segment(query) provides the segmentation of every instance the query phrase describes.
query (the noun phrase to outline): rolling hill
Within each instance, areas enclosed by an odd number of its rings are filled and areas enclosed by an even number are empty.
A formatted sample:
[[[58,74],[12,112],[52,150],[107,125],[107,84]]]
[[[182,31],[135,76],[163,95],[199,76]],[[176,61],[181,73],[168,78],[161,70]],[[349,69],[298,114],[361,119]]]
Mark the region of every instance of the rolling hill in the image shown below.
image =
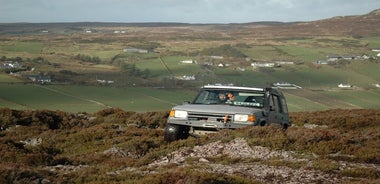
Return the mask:
[[[190,100],[200,86],[211,83],[232,83],[245,86],[267,86],[277,82],[287,82],[302,86],[303,90],[285,92],[289,99],[290,111],[304,111],[337,108],[380,108],[379,89],[373,85],[380,82],[379,71],[379,60],[371,49],[380,48],[380,35],[379,10],[375,10],[365,15],[339,17],[309,22],[259,22],[240,24],[193,24],[171,23],[101,23],[93,22],[71,23],[50,23],[31,24],[27,23],[1,24],[0,35],[0,50],[1,62],[18,61],[25,67],[18,74],[19,78],[7,75],[12,71],[4,70],[0,75],[0,86],[3,90],[0,95],[1,107],[8,107],[20,109],[39,109],[43,107],[54,110],[95,112],[107,107],[118,107],[126,110],[147,111],[155,111],[161,108],[168,110],[171,105]],[[133,87],[153,88],[147,95],[153,98],[166,99],[162,101],[152,100],[144,102],[145,108],[130,103],[127,96],[136,95]],[[45,74],[51,77],[54,85],[43,88],[37,88],[33,85],[9,85],[20,83],[31,83],[24,76]],[[252,68],[251,63],[267,63],[285,60],[294,64],[273,68]],[[356,57],[354,60],[341,60],[325,65],[317,65],[317,61],[326,60],[332,55]],[[337,87],[339,83],[349,83],[355,87],[349,90],[342,90]],[[124,52],[126,48],[145,49],[148,53]],[[179,98],[170,98],[172,92],[179,88],[185,88],[180,93]],[[195,60],[198,64],[180,64],[184,60]],[[88,94],[88,86],[93,86],[90,98],[82,98]],[[185,76],[194,76],[196,80],[179,80]],[[98,81],[112,81],[111,85],[102,85]],[[58,98],[68,99],[64,101],[51,101]],[[66,86],[71,86],[70,91],[64,91]],[[16,95],[30,96],[37,100]],[[52,93],[52,89],[60,91],[60,93]],[[74,109],[69,104],[76,104]],[[51,95],[58,97],[46,98]]]

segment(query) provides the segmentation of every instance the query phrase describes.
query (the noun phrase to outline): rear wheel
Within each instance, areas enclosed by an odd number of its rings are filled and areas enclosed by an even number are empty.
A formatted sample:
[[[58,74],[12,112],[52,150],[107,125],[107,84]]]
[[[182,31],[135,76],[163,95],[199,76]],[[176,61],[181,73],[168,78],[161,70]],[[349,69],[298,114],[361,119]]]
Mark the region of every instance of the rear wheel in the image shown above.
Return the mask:
[[[283,124],[282,127],[284,130],[287,130],[289,126],[289,124]]]
[[[181,139],[185,139],[189,137],[189,127],[185,126],[170,124],[168,124],[165,129],[164,138],[165,141],[170,142],[175,141]]]

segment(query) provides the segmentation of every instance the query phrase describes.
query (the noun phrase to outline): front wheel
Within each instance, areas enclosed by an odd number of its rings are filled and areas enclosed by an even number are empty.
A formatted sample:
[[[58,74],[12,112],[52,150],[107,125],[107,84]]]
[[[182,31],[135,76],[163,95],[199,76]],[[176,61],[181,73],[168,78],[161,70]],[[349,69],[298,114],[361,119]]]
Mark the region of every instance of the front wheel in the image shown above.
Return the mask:
[[[180,139],[184,139],[188,138],[189,134],[189,127],[185,126],[176,125],[172,124],[168,124],[165,129],[164,138],[165,141],[170,142],[175,141]]]

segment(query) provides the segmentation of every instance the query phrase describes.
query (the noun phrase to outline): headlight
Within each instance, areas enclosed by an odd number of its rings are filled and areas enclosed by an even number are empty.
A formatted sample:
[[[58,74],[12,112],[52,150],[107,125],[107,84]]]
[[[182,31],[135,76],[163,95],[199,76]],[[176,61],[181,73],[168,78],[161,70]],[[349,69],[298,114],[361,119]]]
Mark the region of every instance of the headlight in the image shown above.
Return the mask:
[[[181,118],[187,118],[187,111],[177,110],[171,110],[169,115],[170,117]]]
[[[238,114],[234,115],[234,121],[241,122],[255,122],[256,119],[254,115],[249,115]]]

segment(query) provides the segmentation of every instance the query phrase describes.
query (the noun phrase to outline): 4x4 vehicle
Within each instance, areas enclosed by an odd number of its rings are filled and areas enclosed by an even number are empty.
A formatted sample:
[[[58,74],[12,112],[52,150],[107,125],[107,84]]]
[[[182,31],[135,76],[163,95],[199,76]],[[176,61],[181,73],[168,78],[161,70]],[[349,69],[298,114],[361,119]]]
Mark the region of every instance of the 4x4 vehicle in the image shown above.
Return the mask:
[[[191,134],[197,134],[206,133],[209,131],[216,131],[222,129],[234,129],[249,126],[276,124],[280,125],[285,129],[290,126],[288,111],[286,101],[282,92],[275,88],[240,87],[224,85],[206,85],[201,88],[199,93],[192,103],[189,102],[173,107],[169,114],[167,121],[167,125],[165,129],[164,138],[165,141],[174,141],[180,139],[185,139]]]

